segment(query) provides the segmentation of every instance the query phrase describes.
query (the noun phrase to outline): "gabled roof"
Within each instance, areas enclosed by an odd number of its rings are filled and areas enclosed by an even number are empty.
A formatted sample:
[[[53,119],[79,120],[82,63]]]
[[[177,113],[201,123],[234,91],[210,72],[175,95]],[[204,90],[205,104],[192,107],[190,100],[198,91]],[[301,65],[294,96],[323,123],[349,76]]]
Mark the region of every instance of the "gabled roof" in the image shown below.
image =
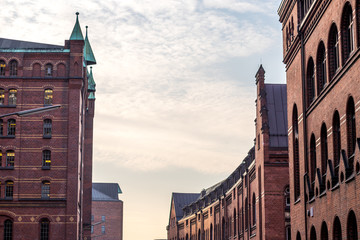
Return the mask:
[[[122,192],[118,184],[116,183],[93,183],[92,186],[92,200],[95,201],[119,201],[118,196],[118,194],[122,193]]]
[[[183,216],[183,208],[187,205],[197,200],[200,196],[200,194],[198,193],[172,193],[172,199],[174,203],[175,210],[177,221],[181,219]]]
[[[287,128],[287,93],[286,84],[265,84],[266,91],[266,95],[268,114],[268,119],[270,139],[270,147],[288,147]]]
[[[69,39],[70,40],[84,40],[80,25],[78,20],[78,16],[79,14],[80,13],[76,12],[76,22],[74,26],[73,30]]]
[[[88,26],[86,26],[86,33],[84,49],[84,57],[87,64],[88,65],[96,64],[96,60],[90,44],[88,37]]]
[[[48,44],[40,43],[25,41],[9,39],[4,38],[0,38],[0,49],[60,49],[58,50],[64,49],[64,46]]]

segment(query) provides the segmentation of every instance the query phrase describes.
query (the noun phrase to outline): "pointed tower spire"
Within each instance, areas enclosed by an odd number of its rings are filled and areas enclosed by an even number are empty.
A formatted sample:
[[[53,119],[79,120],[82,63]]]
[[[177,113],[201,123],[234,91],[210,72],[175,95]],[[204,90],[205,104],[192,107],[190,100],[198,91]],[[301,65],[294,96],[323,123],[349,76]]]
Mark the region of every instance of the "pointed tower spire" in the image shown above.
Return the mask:
[[[92,71],[92,67],[90,67],[90,73],[88,73],[88,91],[91,92],[95,92],[96,90],[96,84],[94,80]]]
[[[76,12],[76,22],[72,32],[69,40],[84,40],[83,36],[79,22],[78,18],[79,12]]]
[[[87,64],[87,65],[91,65],[96,64],[96,60],[90,44],[88,37],[88,26],[86,26],[86,33],[84,49],[84,54],[85,60]]]

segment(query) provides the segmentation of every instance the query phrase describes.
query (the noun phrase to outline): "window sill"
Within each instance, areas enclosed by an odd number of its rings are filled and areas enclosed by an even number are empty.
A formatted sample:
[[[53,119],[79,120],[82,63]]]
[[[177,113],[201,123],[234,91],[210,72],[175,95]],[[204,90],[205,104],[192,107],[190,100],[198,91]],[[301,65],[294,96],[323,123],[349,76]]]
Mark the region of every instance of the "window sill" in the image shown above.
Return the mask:
[[[0,170],[14,170],[14,166],[7,166],[5,167],[0,167]]]
[[[50,170],[52,168],[49,166],[42,166],[42,170]]]
[[[43,135],[43,138],[46,139],[51,139],[53,137],[50,135]]]
[[[6,136],[0,136],[0,138],[9,139],[14,139],[15,137],[15,135],[8,135]]]

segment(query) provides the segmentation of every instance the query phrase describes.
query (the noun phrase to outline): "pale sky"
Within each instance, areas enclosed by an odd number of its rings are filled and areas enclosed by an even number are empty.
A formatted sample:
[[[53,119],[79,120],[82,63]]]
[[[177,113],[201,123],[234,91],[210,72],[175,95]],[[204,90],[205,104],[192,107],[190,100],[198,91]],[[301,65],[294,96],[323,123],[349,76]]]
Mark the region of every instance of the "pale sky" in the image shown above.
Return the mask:
[[[253,144],[256,89],[254,76],[261,62],[266,70],[266,82],[285,83],[285,73],[282,57],[281,25],[278,21],[277,10],[281,0],[80,0],[76,1],[64,0],[53,1],[45,0],[2,0],[0,19],[1,23],[0,37],[21,40],[61,45],[69,38],[75,22],[75,12],[80,12],[79,21],[85,36],[85,26],[89,25],[89,37],[97,62],[93,68],[94,78],[97,84],[94,138],[94,161],[93,182],[118,182],[123,190],[121,198],[124,202],[124,240],[165,239],[169,215],[171,192],[199,192],[225,178],[239,165]]]

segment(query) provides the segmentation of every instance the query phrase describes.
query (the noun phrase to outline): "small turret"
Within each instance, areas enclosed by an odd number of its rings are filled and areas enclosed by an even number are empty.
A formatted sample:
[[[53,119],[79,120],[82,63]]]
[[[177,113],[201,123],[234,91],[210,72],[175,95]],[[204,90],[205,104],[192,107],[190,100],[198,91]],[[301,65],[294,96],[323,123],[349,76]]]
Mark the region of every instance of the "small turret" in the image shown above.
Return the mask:
[[[84,57],[87,65],[91,65],[96,64],[96,60],[90,44],[88,37],[88,26],[86,26],[86,33],[84,49]]]
[[[70,37],[69,40],[84,40],[83,36],[79,22],[78,18],[79,12],[76,12],[76,22]]]

